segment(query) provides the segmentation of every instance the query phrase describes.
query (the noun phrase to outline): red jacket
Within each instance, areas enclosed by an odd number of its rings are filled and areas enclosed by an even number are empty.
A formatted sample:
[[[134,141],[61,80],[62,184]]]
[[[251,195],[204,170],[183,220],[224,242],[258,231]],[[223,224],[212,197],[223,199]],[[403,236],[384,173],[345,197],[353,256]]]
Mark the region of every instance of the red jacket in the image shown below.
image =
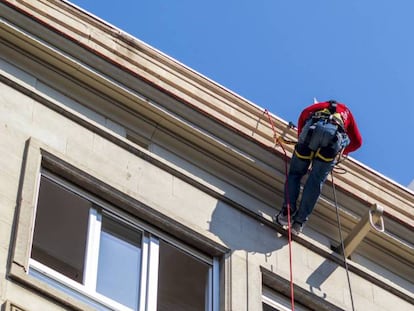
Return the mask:
[[[343,120],[344,124],[344,129],[348,136],[350,140],[350,144],[344,149],[344,154],[357,150],[362,144],[362,138],[354,118],[351,112],[344,104],[337,102],[336,110],[341,116]],[[311,116],[314,112],[328,108],[330,106],[329,102],[321,102],[312,105],[308,107],[303,110],[299,117],[298,124],[298,134],[299,136],[305,123]]]

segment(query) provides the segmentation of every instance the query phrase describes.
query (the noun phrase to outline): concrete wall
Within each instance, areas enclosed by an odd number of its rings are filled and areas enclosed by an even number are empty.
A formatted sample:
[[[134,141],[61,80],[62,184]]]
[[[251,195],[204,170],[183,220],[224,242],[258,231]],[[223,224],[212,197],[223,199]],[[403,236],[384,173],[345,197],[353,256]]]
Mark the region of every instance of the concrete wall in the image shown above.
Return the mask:
[[[182,159],[179,154],[172,154],[167,146],[152,145],[153,152],[141,150],[123,137],[123,127],[115,123],[107,122],[105,117],[86,109],[82,113],[81,117],[100,131],[95,131],[80,124],[67,115],[79,115],[80,108],[68,105],[64,96],[50,88],[45,87],[37,78],[2,61],[1,74],[28,89],[34,90],[61,108],[61,114],[36,99],[4,83],[0,83],[0,266],[0,303],[13,302],[25,310],[66,310],[64,306],[26,286],[24,276],[20,275],[18,279],[8,276],[14,266],[13,243],[18,223],[29,223],[26,232],[30,237],[30,216],[16,213],[23,203],[17,200],[22,181],[35,184],[38,170],[23,172],[25,149],[31,148],[40,155],[40,149],[44,149],[58,158],[89,174],[101,182],[165,215],[229,251],[222,256],[223,269],[222,310],[261,310],[262,278],[262,268],[278,276],[288,285],[289,273],[288,246],[286,237],[272,227],[214,195],[198,185],[202,184],[224,197],[230,188],[234,197],[238,194],[245,196],[241,202],[266,206],[263,202],[237,189],[237,183],[231,185]],[[293,254],[294,280],[297,287],[314,295],[315,301],[326,301],[326,309],[335,307],[350,311],[350,302],[345,270],[336,262],[322,255],[331,253],[323,238],[319,236],[321,253],[310,249],[303,243],[293,242]],[[410,310],[411,304],[355,273],[351,273],[356,310]],[[137,148],[142,157],[130,151]],[[130,144],[132,149],[123,148],[124,144]],[[112,139],[107,138],[100,133],[107,133]],[[319,240],[315,232],[315,244]],[[162,167],[153,163],[163,163]],[[26,202],[28,207],[34,202]],[[77,101],[82,104],[82,97]]]

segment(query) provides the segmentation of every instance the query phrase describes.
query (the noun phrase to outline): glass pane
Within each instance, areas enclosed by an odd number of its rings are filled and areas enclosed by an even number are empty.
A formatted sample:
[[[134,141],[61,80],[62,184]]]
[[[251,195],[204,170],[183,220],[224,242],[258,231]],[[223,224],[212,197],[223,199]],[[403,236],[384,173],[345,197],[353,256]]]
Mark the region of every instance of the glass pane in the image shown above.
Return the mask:
[[[118,302],[137,311],[138,305],[140,272],[141,260],[141,246],[142,236],[140,232],[128,227],[121,223],[107,217],[103,217],[100,241],[98,268],[97,287],[96,291]]]
[[[263,311],[281,311],[272,307],[267,304],[263,303],[262,306],[263,304]]]
[[[160,240],[159,257],[159,275],[157,307],[158,311],[180,310],[181,311],[206,310],[206,301],[208,291],[209,281],[208,275],[211,266],[182,251],[181,250]]]
[[[41,178],[37,208],[31,257],[37,261],[53,269],[78,282],[83,282],[86,243],[89,209],[91,206],[90,202],[43,176]]]

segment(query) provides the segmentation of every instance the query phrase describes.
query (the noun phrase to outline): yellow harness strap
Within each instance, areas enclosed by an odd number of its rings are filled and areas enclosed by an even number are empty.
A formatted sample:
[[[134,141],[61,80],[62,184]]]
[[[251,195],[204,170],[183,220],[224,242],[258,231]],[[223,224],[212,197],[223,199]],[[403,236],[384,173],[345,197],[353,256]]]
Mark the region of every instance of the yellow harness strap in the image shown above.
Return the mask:
[[[316,157],[317,157],[326,162],[330,162],[334,160],[335,158],[336,157],[329,158],[325,157],[320,154],[320,149],[322,148],[320,148],[316,151],[315,156]]]
[[[331,120],[334,123],[338,125],[343,128],[344,127],[344,123],[342,117],[340,113],[336,112],[332,114],[331,113],[328,108],[326,108],[315,112],[314,116],[318,118],[323,118]]]
[[[299,158],[305,160],[310,160],[314,158],[319,158],[324,161],[326,162],[330,162],[334,160],[335,158],[336,157],[329,158],[325,157],[319,153],[321,148],[319,148],[316,152],[312,151],[311,151],[310,155],[304,155],[300,154],[295,148],[295,155]]]
[[[301,159],[308,160],[309,160],[313,159],[314,155],[314,153],[312,150],[309,156],[302,155],[295,149],[294,151],[296,156]]]

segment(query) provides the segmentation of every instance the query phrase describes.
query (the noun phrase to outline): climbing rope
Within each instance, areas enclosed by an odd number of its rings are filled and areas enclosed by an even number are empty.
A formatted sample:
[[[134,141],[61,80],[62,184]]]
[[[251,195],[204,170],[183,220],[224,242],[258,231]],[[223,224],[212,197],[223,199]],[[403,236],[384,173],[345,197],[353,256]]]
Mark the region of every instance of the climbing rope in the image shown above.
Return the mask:
[[[287,204],[288,228],[288,234],[289,256],[290,278],[290,289],[291,307],[292,311],[296,310],[295,309],[294,302],[294,288],[292,262],[292,239],[290,213],[290,207],[289,196],[286,196],[287,200],[286,204]],[[279,145],[282,149],[284,154],[285,172],[285,191],[287,194],[288,186],[288,158],[287,153],[282,143],[289,143],[290,141],[285,140],[279,136],[278,138],[273,122],[267,109],[266,108],[264,112],[267,116],[273,132],[273,136],[276,146]]]
[[[350,279],[348,265],[346,256],[345,252],[345,248],[343,240],[341,223],[340,221],[339,210],[337,200],[335,184],[334,179],[333,171],[332,170],[331,174],[333,193],[336,211],[336,213],[338,225],[339,234],[341,245],[343,257],[346,273],[348,285],[350,295],[352,310],[355,311],[354,303],[351,284]]]

